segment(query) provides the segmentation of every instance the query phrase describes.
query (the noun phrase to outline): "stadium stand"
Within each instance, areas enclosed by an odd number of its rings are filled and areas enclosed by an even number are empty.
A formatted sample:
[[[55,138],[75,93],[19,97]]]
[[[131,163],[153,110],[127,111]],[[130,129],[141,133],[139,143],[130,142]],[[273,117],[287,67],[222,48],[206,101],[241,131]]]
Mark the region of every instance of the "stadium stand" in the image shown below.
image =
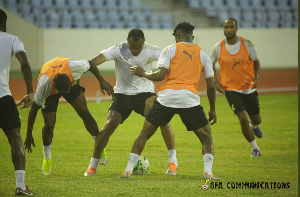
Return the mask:
[[[133,28],[133,27],[158,29],[163,28],[172,28],[176,25],[176,21],[180,21],[180,17],[175,20],[173,10],[169,9],[162,12],[157,12],[160,8],[157,6],[146,5],[144,0],[0,0],[0,5],[14,12],[24,19],[34,24],[43,28]],[[203,13],[208,20],[213,21],[208,25],[211,27],[221,26],[225,18],[230,17],[236,18],[240,26],[246,28],[270,28],[291,27],[298,28],[298,0],[165,0],[164,3],[170,2],[174,4],[180,4],[185,6],[191,13],[196,13],[193,16],[199,17],[198,21],[203,20],[203,15],[197,13]]]

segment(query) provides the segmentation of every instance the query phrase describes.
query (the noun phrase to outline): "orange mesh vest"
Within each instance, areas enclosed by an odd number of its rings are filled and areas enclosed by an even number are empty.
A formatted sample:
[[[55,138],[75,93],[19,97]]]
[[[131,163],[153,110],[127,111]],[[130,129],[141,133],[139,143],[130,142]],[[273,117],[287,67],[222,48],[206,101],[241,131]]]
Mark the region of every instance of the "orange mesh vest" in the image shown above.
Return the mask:
[[[68,75],[70,79],[71,83],[75,80],[71,74],[69,63],[70,58],[61,57],[57,57],[45,63],[41,69],[40,74],[38,79],[40,80],[42,74],[47,74],[47,75],[49,78],[51,83],[52,89],[51,95],[55,94],[59,93],[58,92],[54,86],[53,83],[53,79],[56,75],[60,73],[64,73]]]
[[[250,57],[244,42],[244,37],[240,37],[241,39],[241,45],[240,49],[237,54],[233,55],[232,55],[226,50],[224,39],[221,42],[221,47],[219,59],[220,71],[221,79],[221,83],[225,90],[244,90],[251,89],[253,84],[252,78],[254,78],[254,65],[253,61],[250,60]]]
[[[203,66],[200,57],[200,53],[201,47],[195,44],[191,45],[192,44],[186,44],[181,42],[176,44],[176,53],[174,57],[170,60],[170,66],[165,78],[161,87],[161,91],[168,89],[186,89],[190,90],[196,94],[198,94],[198,86],[201,74],[203,70]]]

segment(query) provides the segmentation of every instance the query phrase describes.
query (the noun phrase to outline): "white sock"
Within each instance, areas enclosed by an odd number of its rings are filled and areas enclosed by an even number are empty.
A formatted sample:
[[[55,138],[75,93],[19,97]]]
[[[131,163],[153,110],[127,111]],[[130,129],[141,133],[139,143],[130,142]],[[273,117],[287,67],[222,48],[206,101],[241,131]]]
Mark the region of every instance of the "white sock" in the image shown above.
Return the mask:
[[[99,159],[91,157],[90,164],[89,163],[89,168],[92,167],[96,169],[97,169],[98,164],[99,160]]]
[[[257,128],[258,125],[252,125],[250,122],[250,126],[252,130]]]
[[[249,142],[249,143],[252,148],[252,149],[256,149],[259,150],[259,148],[256,142],[256,140],[251,141],[253,142]]]
[[[176,154],[176,150],[174,149],[170,149],[172,150],[168,150],[169,156],[169,163],[173,162],[173,164],[174,162],[177,167],[178,165]]]
[[[128,172],[132,173],[134,167],[138,160],[139,157],[140,156],[134,153],[130,153],[130,155],[127,166],[125,170],[125,172],[130,171]]]
[[[22,190],[26,190],[25,183],[24,184],[25,176],[25,170],[17,170],[15,171],[16,181],[16,188],[21,188]]]
[[[43,146],[43,151],[45,160],[46,159],[51,159],[52,158],[51,153],[51,148],[52,144],[48,145],[50,146]]]
[[[204,173],[205,171],[208,175],[212,175],[212,168],[214,156],[211,154],[205,154],[204,156],[203,154],[204,166]]]

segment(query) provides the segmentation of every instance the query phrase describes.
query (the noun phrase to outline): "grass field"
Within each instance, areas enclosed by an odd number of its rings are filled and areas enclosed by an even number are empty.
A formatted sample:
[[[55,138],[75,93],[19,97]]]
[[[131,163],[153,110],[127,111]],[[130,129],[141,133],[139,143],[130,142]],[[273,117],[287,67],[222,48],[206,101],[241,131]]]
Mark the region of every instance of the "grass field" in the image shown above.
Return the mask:
[[[131,148],[134,141],[141,129],[144,118],[132,112],[128,120],[120,126],[111,138],[107,147],[109,162],[107,166],[99,166],[96,176],[92,177],[84,177],[83,174],[88,166],[93,148],[93,141],[84,127],[83,123],[69,104],[60,104],[57,115],[57,120],[52,147],[53,169],[52,176],[40,176],[43,156],[41,134],[43,123],[41,112],[39,112],[34,128],[34,134],[36,146],[31,154],[26,153],[26,182],[37,196],[157,196],[270,196],[298,196],[298,98],[298,94],[284,95],[261,95],[260,99],[262,122],[261,126],[264,135],[262,139],[257,140],[263,156],[251,159],[250,155],[252,150],[242,135],[238,121],[229,107],[224,97],[217,97],[217,107],[218,123],[212,127],[212,131],[215,148],[215,156],[213,168],[213,172],[222,178],[223,189],[211,189],[204,191],[200,189],[204,181],[202,177],[203,167],[203,161],[200,143],[192,132],[187,132],[179,117],[175,116],[171,122],[174,130],[179,168],[177,176],[171,177],[165,175],[168,165],[168,154],[159,130],[148,142],[143,153],[150,160],[150,169],[147,175],[140,176],[134,176],[127,180],[119,179],[120,173],[125,169]],[[9,196],[14,194],[15,184],[14,170],[11,161],[9,144],[3,132],[0,132],[0,196]],[[290,189],[227,189],[227,182],[233,183],[240,182],[290,182]],[[91,112],[101,128],[105,122],[109,102],[98,103],[88,103]],[[22,130],[23,142],[25,139],[28,110],[21,110],[20,115],[22,122]],[[208,107],[207,97],[202,97],[201,102],[207,113]]]

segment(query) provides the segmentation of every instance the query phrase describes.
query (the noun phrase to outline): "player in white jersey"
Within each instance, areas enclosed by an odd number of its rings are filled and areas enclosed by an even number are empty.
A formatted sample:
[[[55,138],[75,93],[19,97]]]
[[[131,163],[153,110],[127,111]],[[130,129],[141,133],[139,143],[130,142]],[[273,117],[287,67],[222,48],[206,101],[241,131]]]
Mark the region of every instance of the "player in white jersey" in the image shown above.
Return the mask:
[[[6,26],[7,16],[5,12],[0,8],[0,127],[4,132],[8,139],[11,149],[12,161],[14,165],[16,180],[16,195],[33,195],[33,194],[24,183],[25,175],[25,157],[20,131],[21,124],[17,107],[15,102],[11,94],[9,87],[9,82],[10,62],[13,55],[19,60],[25,83],[26,83],[27,93],[23,98],[17,105],[23,104],[22,108],[26,108],[31,106],[33,99],[32,77],[31,68],[29,63],[27,57],[22,41],[17,37],[10,34],[6,33]]]
[[[107,117],[107,121],[103,128],[97,136],[94,151],[88,168],[84,175],[87,176],[95,175],[98,164],[98,162],[101,152],[106,146],[110,137],[119,125],[123,123],[129,116],[132,111],[133,111],[145,117],[156,98],[154,91],[154,85],[150,80],[132,75],[130,68],[136,65],[141,66],[150,73],[152,68],[151,66],[153,61],[157,61],[162,50],[156,46],[145,42],[145,39],[143,31],[139,29],[133,29],[129,32],[127,40],[100,52],[100,54],[91,60],[96,65],[102,64],[103,62],[113,60],[115,61],[116,85],[114,88],[115,93],[113,97],[112,103],[109,108]],[[178,166],[174,142],[174,135],[171,126],[168,124],[161,128],[161,132],[169,152],[169,168],[166,174],[169,175],[176,175],[177,167]]]
[[[187,22],[181,22],[175,28],[173,34],[175,37],[176,43],[164,49],[159,58],[156,71],[152,73],[146,72],[141,66],[135,66],[131,68],[133,74],[140,77],[146,78],[153,81],[164,81],[157,99],[147,115],[142,131],[135,141],[132,148],[126,169],[119,178],[130,178],[133,168],[139,156],[143,150],[147,141],[156,131],[158,127],[168,124],[174,115],[178,114],[185,125],[188,131],[193,131],[198,138],[202,145],[202,149],[204,164],[204,171],[203,175],[205,179],[216,180],[220,178],[212,174],[212,170],[214,149],[209,121],[212,125],[217,122],[217,118],[215,110],[215,106],[216,92],[214,84],[214,74],[211,61],[208,55],[202,50],[200,46],[193,44],[193,34],[194,26]],[[200,103],[200,99],[198,95],[198,86],[200,78],[202,72],[204,72],[207,84],[207,95],[210,103],[209,120],[207,119]]]
[[[56,113],[60,97],[63,96],[69,104],[70,103],[82,120],[86,129],[91,135],[95,139],[99,131],[97,123],[89,111],[87,105],[84,93],[85,88],[79,85],[79,79],[87,70],[93,73],[99,82],[102,92],[106,91],[109,95],[113,94],[113,89],[111,85],[103,79],[97,68],[92,62],[84,61],[76,61],[69,58],[62,57],[58,57],[45,63],[41,70],[37,87],[36,92],[34,95],[34,102],[29,113],[28,118],[27,136],[25,142],[25,149],[28,148],[28,152],[31,152],[31,145],[35,146],[32,134],[34,124],[38,110],[42,107],[42,111],[44,122],[44,126],[42,130],[42,134],[44,155],[42,170],[42,175],[50,175],[52,171],[52,157],[51,152],[53,133],[56,121]]]

